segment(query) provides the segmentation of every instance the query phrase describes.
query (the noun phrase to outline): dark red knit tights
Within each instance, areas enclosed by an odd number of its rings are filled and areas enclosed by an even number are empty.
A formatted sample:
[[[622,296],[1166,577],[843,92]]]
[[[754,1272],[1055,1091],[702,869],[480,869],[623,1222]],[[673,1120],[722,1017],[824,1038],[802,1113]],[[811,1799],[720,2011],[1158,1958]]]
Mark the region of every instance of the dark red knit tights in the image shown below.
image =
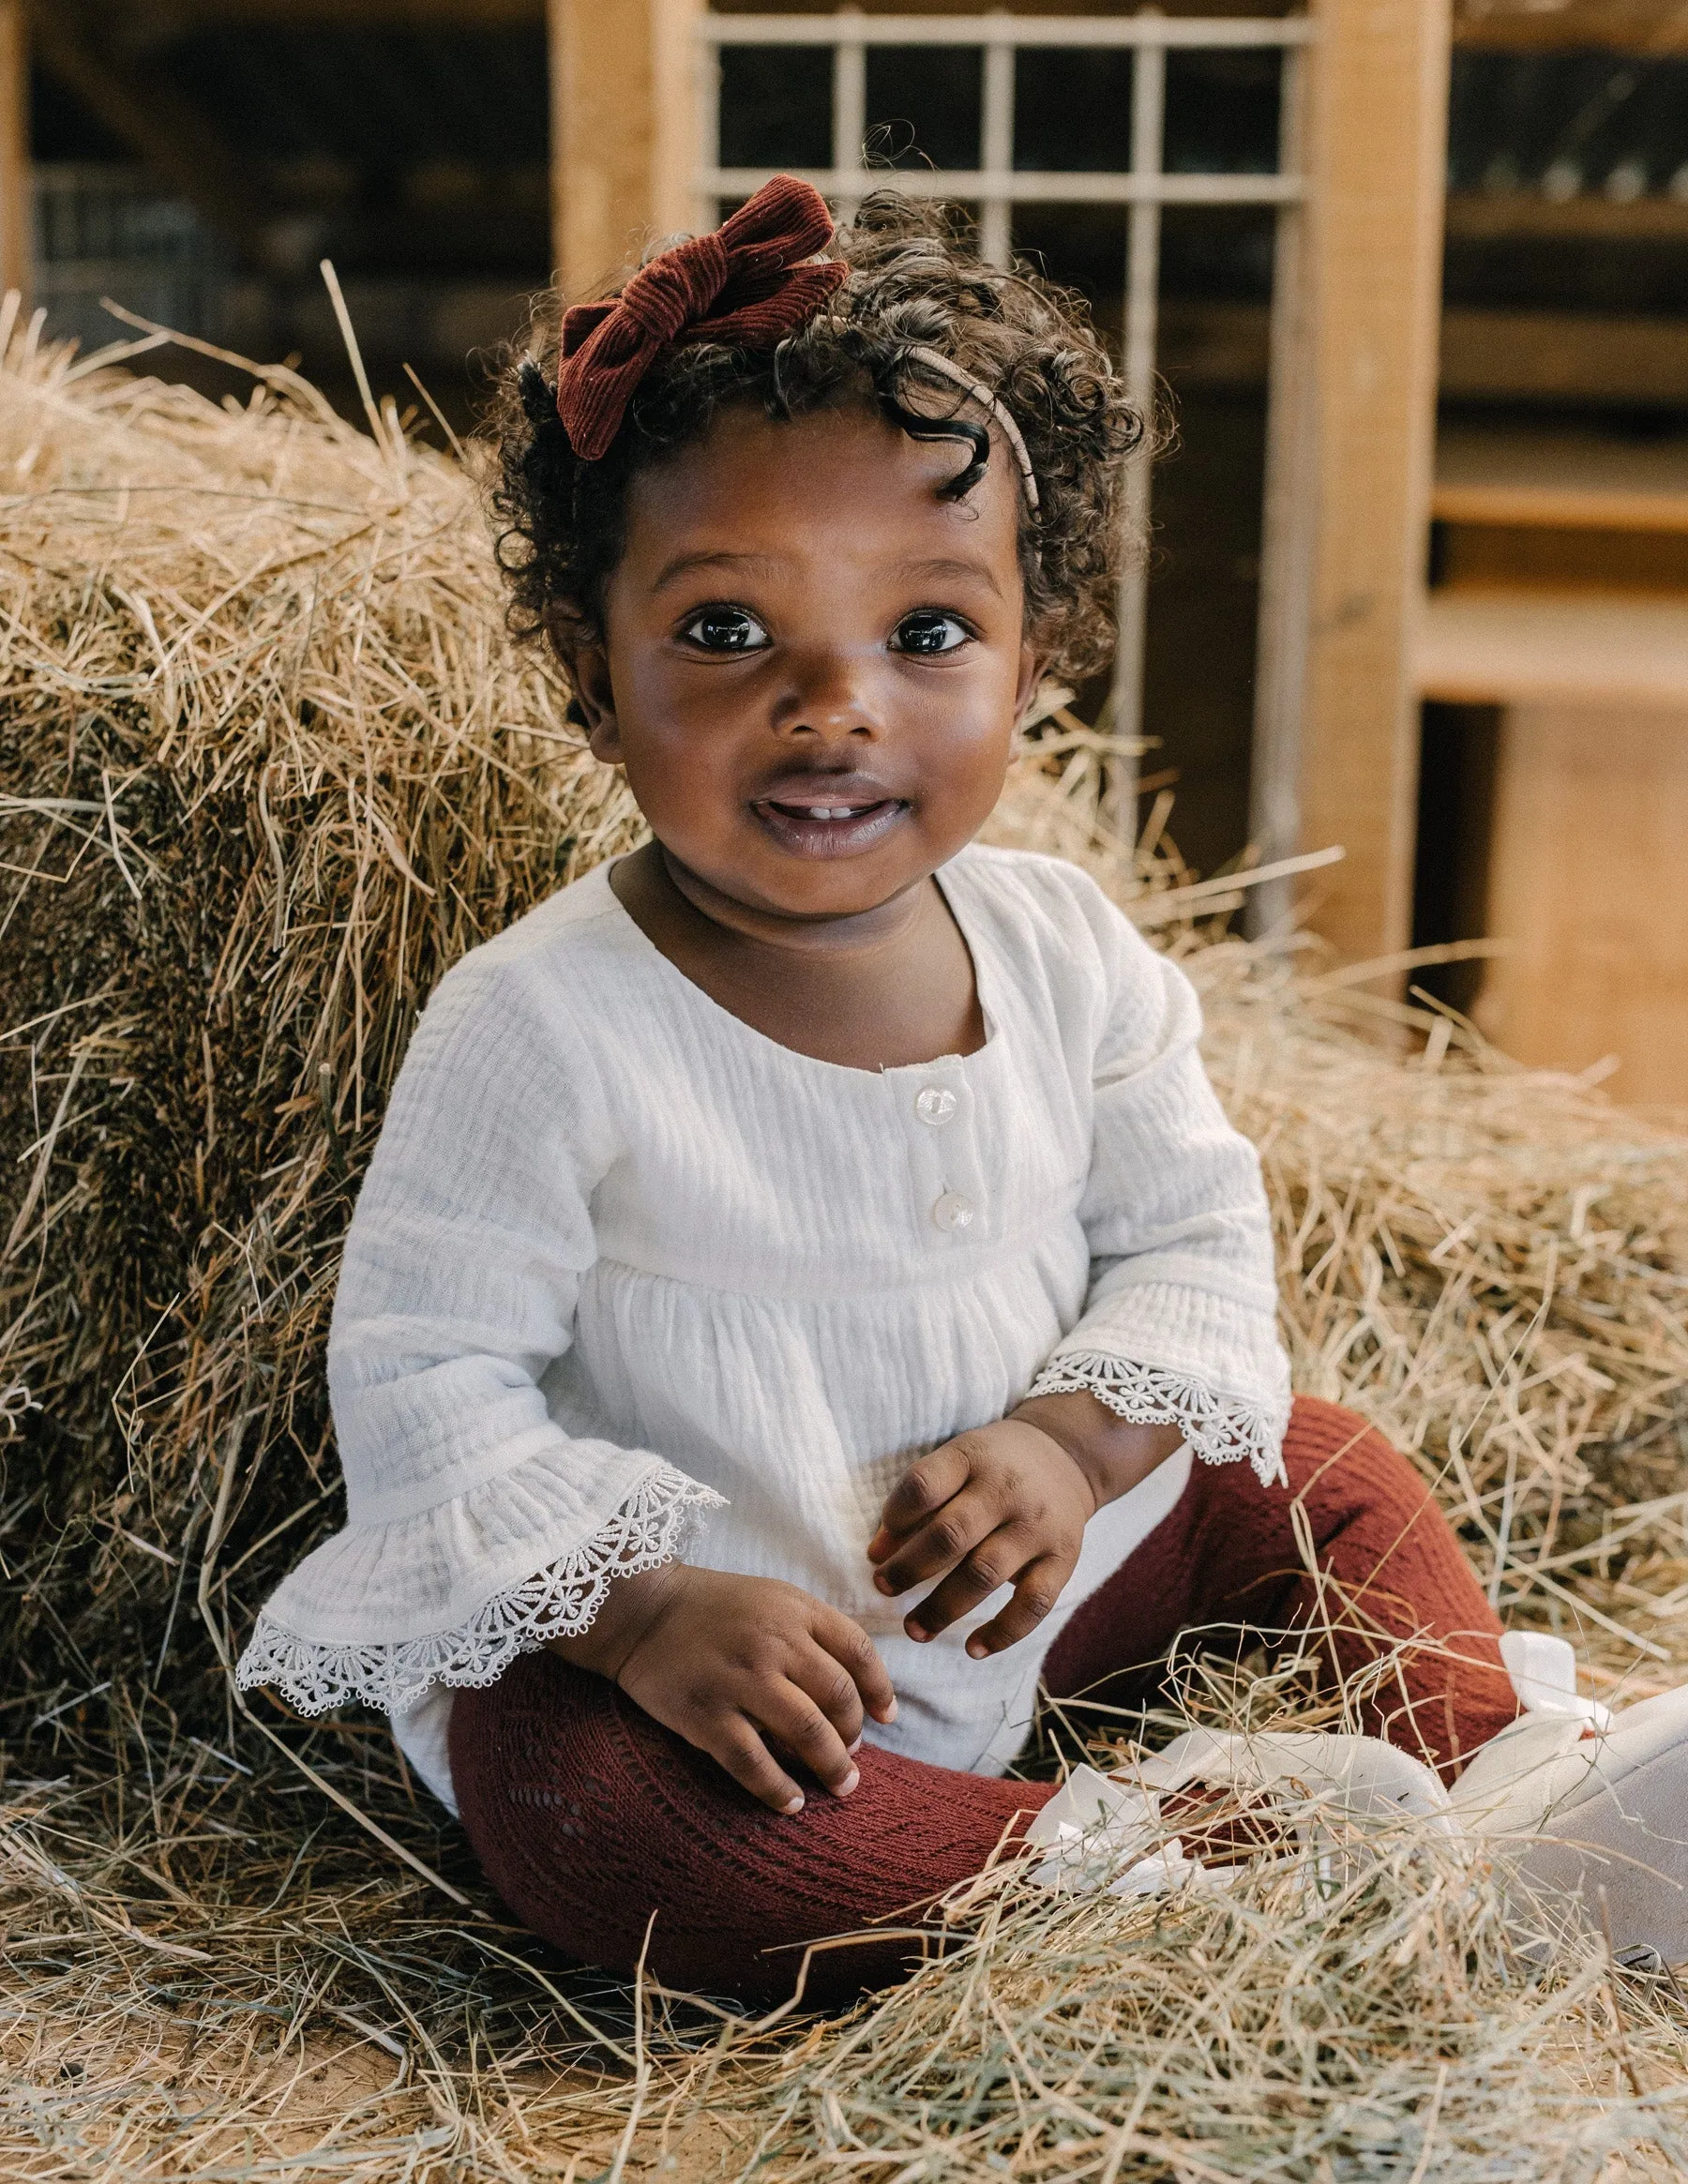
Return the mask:
[[[526,1925],[570,1954],[625,1977],[637,1964],[654,1911],[647,1968],[667,1985],[770,2000],[789,1992],[807,1943],[877,1922],[917,1923],[922,1904],[977,1871],[1016,1816],[1040,1808],[1052,1786],[963,1774],[864,1746],[859,1787],[846,1801],[815,1795],[796,1818],[761,1808],[707,1757],[650,1720],[611,1685],[537,1652],[519,1660],[492,1688],[458,1694],[449,1732],[452,1773],[466,1829],[492,1884]],[[1049,1691],[1127,1705],[1154,1695],[1173,1643],[1204,1627],[1219,1648],[1311,1631],[1360,1705],[1360,1725],[1452,1772],[1517,1711],[1498,1648],[1499,1626],[1451,1531],[1413,1470],[1381,1436],[1346,1409],[1298,1399],[1284,1449],[1290,1488],[1261,1489],[1245,1465],[1197,1466],[1179,1505],[1070,1620],[1045,1664]],[[919,1952],[919,1942],[892,1937],[817,1955],[806,1996],[819,2002],[894,1980]]]

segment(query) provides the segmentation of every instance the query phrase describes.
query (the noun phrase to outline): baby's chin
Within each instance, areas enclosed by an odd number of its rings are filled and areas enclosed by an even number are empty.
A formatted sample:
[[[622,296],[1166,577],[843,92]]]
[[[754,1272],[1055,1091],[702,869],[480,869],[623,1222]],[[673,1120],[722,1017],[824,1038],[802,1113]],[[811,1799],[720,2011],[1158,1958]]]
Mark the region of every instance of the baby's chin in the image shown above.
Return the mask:
[[[911,891],[929,881],[932,868],[901,869],[893,875],[870,875],[832,865],[818,872],[758,875],[759,883],[748,876],[715,892],[736,909],[753,916],[784,920],[799,926],[870,918],[879,911],[891,912]]]

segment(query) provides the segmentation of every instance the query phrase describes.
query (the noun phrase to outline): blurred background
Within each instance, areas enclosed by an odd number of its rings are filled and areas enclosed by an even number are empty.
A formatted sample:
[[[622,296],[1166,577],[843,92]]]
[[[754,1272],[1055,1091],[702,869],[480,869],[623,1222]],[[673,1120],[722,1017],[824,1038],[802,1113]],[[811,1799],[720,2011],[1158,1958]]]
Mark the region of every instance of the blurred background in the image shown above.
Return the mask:
[[[256,358],[293,355],[342,403],[355,399],[318,261],[333,259],[376,384],[412,400],[408,365],[457,429],[472,422],[492,353],[559,264],[575,282],[609,275],[639,230],[700,224],[778,167],[814,173],[839,202],[861,158],[963,202],[994,255],[1011,248],[1087,294],[1108,339],[1169,400],[1178,444],[1148,482],[1155,540],[1120,682],[1080,699],[1148,736],[1139,806],[1203,876],[1340,840],[1349,865],[1306,881],[1302,909],[1349,957],[1486,938],[1509,950],[1414,970],[1420,987],[1533,1064],[1609,1075],[1618,1096],[1647,1107],[1688,1106],[1688,7],[1678,0],[1396,0],[1394,32],[1362,21],[1362,2],[1168,7],[1171,43],[1141,44],[1131,8],[1071,4],[987,18],[929,2],[901,32],[896,9],[808,19],[746,3],[707,38],[680,0],[0,0],[12,95],[4,195],[26,209],[12,257],[48,332],[97,346],[121,334],[102,301]],[[686,139],[679,189],[626,182],[665,125]],[[168,364],[219,392],[235,379],[203,355]],[[1365,575],[1375,530],[1401,565]],[[1349,52],[1320,78],[1320,39]]]

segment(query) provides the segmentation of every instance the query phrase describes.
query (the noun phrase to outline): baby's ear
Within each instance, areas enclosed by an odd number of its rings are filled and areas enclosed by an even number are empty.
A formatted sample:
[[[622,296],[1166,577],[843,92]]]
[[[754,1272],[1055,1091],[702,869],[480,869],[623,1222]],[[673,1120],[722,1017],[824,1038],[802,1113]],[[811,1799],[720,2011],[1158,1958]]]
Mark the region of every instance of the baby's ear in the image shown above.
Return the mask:
[[[580,647],[567,664],[573,691],[568,709],[568,716],[586,731],[588,746],[598,760],[611,765],[621,763],[624,756],[606,650],[599,644]]]
[[[566,672],[570,672],[575,654],[596,635],[588,619],[572,601],[551,599],[542,610],[542,625],[545,640]]]
[[[545,636],[568,678],[571,691],[565,716],[571,725],[583,730],[594,754],[607,763],[619,763],[622,756],[606,647],[588,623],[570,608],[554,606],[546,612]]]
[[[1028,643],[1022,643],[1017,685],[1015,720],[1017,731],[1024,728],[1045,680],[1047,661]]]

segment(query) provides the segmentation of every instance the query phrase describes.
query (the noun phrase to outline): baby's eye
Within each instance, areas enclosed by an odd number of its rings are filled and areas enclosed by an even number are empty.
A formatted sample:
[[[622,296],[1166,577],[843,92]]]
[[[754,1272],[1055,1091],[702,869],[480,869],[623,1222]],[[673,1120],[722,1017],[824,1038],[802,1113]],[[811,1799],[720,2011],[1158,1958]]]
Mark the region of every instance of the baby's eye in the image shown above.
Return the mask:
[[[935,610],[920,610],[907,615],[897,625],[891,639],[891,649],[913,655],[931,655],[951,652],[971,640],[972,632],[957,615]]]
[[[718,653],[742,653],[764,649],[771,640],[765,627],[746,610],[731,605],[713,604],[699,610],[682,627],[680,634],[688,641],[707,651]]]

